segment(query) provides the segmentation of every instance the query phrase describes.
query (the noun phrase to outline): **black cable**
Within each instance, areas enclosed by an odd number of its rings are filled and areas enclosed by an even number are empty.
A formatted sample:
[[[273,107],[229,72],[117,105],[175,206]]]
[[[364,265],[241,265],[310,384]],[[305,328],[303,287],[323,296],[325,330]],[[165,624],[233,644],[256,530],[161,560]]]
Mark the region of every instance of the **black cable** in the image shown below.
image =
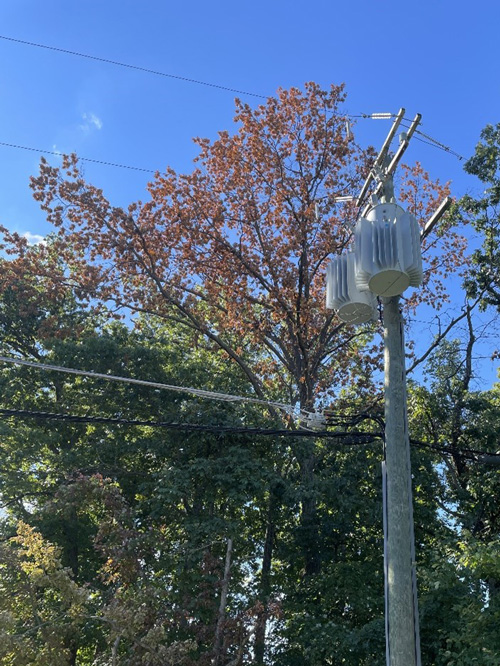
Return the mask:
[[[38,419],[63,421],[75,423],[94,423],[133,426],[142,426],[162,428],[190,432],[202,432],[254,435],[292,437],[313,437],[333,439],[337,438],[344,439],[343,444],[368,444],[383,436],[378,433],[354,433],[343,431],[334,432],[325,430],[320,431],[277,429],[267,429],[255,427],[246,427],[198,424],[131,419],[95,416],[85,416],[37,411],[14,409],[0,409],[0,416],[5,418],[14,417],[20,418],[25,417]]]
[[[118,168],[131,170],[154,174],[160,171],[160,169],[155,170],[139,167],[90,158],[84,157],[78,155],[78,160],[91,163]],[[6,142],[0,141],[0,146],[8,147],[43,154],[53,155],[60,158],[64,153],[37,148]],[[461,161],[465,158],[456,152],[433,139],[429,141],[419,137],[416,130],[414,137],[415,139],[427,145],[438,148],[456,157]]]
[[[438,148],[456,157],[462,162],[465,158],[455,151],[416,129],[414,136],[415,139],[427,145]],[[90,158],[78,156],[78,160],[102,165],[154,174],[160,171],[159,168],[155,170],[139,167]],[[7,147],[44,154],[54,155],[60,158],[64,153],[16,144],[0,141],[0,145]],[[364,118],[368,118],[371,116],[365,115],[358,116],[349,114],[348,117],[353,118],[359,117]],[[415,134],[427,137],[429,140],[421,138]]]
[[[436,445],[420,441],[421,440],[410,439],[410,444],[418,448],[425,448],[450,455],[456,455],[475,460],[477,456],[486,456],[500,459],[500,454],[495,452],[490,452],[469,448],[458,449],[440,445]]]
[[[364,445],[372,443],[377,440],[384,440],[383,433],[372,432],[368,433],[323,430],[319,431],[279,429],[267,429],[263,428],[197,424],[131,419],[95,416],[83,416],[68,414],[16,409],[0,409],[0,418],[14,417],[18,418],[25,417],[46,420],[53,420],[77,423],[95,423],[116,425],[153,427],[190,432],[210,432],[216,434],[236,434],[266,436],[295,437],[310,437],[326,439],[341,439],[344,445]],[[457,455],[476,461],[478,456],[486,456],[500,459],[500,454],[470,448],[466,448],[458,450],[450,447],[435,445],[410,438],[410,444],[415,447],[428,449],[449,455]],[[365,418],[371,418],[367,415],[361,415]]]
[[[268,99],[263,95],[251,92],[235,89],[226,86],[198,80],[154,70],[144,67],[121,62],[101,57],[61,48],[0,35],[0,39],[57,52],[85,58],[147,73],[168,78],[176,79],[182,81],[219,89],[229,92],[256,97],[263,99]]]
[[[415,138],[419,141],[426,144],[440,149],[456,157],[459,161],[463,161],[465,158],[454,150],[425,133],[415,128],[414,134]],[[354,115],[349,113],[349,118],[373,119],[373,114],[363,114]],[[414,120],[407,118],[402,118],[401,125],[403,128],[409,129]],[[398,114],[391,114],[386,117],[389,118],[396,118]],[[410,125],[405,125],[403,122],[410,123]]]
[[[150,173],[154,174],[156,171],[149,169],[115,163],[89,158],[77,156],[79,160],[103,165]],[[30,147],[0,141],[0,145],[8,147],[30,151],[45,154],[55,155],[56,156],[61,157],[63,153]]]
[[[415,136],[415,138],[423,143],[439,148],[445,152],[449,153],[459,159],[459,161],[463,161],[464,157],[449,147],[442,143],[438,141],[429,135],[425,133],[420,130],[416,129],[414,134],[420,136]],[[402,121],[401,125],[407,129],[411,126],[405,125]],[[403,118],[403,121],[412,122],[407,118]],[[423,139],[419,137],[424,137]]]
[[[131,64],[70,50],[6,36],[0,34],[0,39],[16,43],[44,49],[106,63],[159,76],[165,77],[214,88],[243,95],[251,96],[262,99],[268,99],[268,96],[253,92],[245,91],[221,85],[163,72],[136,65]],[[455,156],[461,161],[465,158],[460,154],[420,130],[415,130],[415,134],[418,134],[428,140],[428,141],[415,137],[420,141],[436,147]],[[86,161],[94,162],[122,168],[128,168],[155,173],[154,171],[133,167],[94,160],[86,158]],[[373,114],[361,113],[363,114],[347,114],[349,118],[373,119]],[[24,149],[31,150],[37,150],[11,144],[4,144],[0,143],[0,145],[10,145]],[[388,114],[388,118],[394,118],[397,114]],[[401,120],[408,122],[413,122],[408,117]],[[37,151],[52,154],[59,154],[49,151]],[[409,126],[401,125],[405,127]]]

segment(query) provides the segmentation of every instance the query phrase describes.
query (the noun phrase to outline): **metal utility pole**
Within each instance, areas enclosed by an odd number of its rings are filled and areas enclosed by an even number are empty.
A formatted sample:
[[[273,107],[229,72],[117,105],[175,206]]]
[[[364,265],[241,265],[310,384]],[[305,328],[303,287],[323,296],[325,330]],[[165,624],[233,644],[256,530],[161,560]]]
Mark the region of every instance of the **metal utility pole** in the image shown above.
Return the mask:
[[[386,492],[385,511],[386,551],[385,555],[386,595],[387,663],[391,666],[420,666],[420,656],[413,525],[409,441],[407,421],[406,384],[403,319],[401,315],[398,296],[384,299],[385,387],[385,488]]]

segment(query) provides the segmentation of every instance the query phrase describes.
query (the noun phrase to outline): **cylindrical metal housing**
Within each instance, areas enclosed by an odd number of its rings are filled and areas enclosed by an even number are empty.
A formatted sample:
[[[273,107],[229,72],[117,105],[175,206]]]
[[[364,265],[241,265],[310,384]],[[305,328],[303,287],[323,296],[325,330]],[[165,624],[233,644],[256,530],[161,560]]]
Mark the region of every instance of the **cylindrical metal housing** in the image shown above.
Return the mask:
[[[361,291],[369,290],[379,296],[388,297],[400,295],[410,286],[417,286],[421,284],[423,276],[419,226],[415,217],[394,203],[380,203],[372,208],[365,218],[360,218],[356,225],[355,236],[355,278],[357,288]]]
[[[376,318],[377,308],[376,298],[368,291],[362,292],[357,288],[354,271],[355,267],[355,260],[354,253],[350,252],[333,258],[327,268],[327,291],[326,307],[337,311],[339,318],[343,321],[350,324],[361,324]]]

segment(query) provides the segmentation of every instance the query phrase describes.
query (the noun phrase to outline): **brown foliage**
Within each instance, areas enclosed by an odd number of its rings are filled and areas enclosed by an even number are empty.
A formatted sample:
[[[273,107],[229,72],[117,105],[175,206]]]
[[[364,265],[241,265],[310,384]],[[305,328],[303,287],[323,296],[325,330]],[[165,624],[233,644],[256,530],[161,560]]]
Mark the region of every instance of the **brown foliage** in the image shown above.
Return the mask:
[[[465,237],[452,228],[451,219],[445,217],[440,224],[437,232],[425,238],[422,244],[422,253],[424,261],[424,278],[423,285],[411,295],[406,307],[414,309],[421,303],[425,303],[439,310],[449,299],[449,278],[464,268],[465,256],[467,245]],[[406,206],[407,210],[415,215],[419,221],[422,228],[446,196],[450,196],[450,182],[442,184],[438,181],[432,181],[428,173],[422,167],[418,161],[413,167],[403,165],[403,183],[399,192],[399,198],[402,204]]]
[[[312,405],[317,394],[326,387],[343,382],[349,374],[349,358],[359,335],[324,309],[324,277],[328,254],[340,252],[351,243],[351,226],[356,213],[352,203],[336,203],[336,196],[358,193],[373,157],[372,151],[363,152],[345,132],[346,117],[338,110],[345,97],[341,86],[324,91],[311,82],[304,90],[283,90],[255,110],[238,101],[236,111],[237,132],[221,132],[217,140],[197,139],[200,150],[193,173],[179,175],[169,168],[149,185],[150,200],[131,204],[126,210],[111,205],[101,190],[84,181],[75,154],[64,159],[63,168],[54,168],[42,159],[39,177],[31,179],[34,195],[59,231],[56,244],[69,266],[79,295],[179,321],[205,335],[241,367],[258,395],[283,389],[304,408]],[[402,201],[410,200],[422,217],[446,189],[434,186],[418,166],[403,189]],[[432,260],[432,271],[446,277],[454,262],[460,261],[461,243],[454,237],[446,244],[454,258]],[[445,290],[439,281],[428,281],[419,297],[427,301],[445,298]],[[248,362],[249,355],[257,350],[259,359],[254,365]],[[355,373],[366,373],[366,364],[354,365]]]

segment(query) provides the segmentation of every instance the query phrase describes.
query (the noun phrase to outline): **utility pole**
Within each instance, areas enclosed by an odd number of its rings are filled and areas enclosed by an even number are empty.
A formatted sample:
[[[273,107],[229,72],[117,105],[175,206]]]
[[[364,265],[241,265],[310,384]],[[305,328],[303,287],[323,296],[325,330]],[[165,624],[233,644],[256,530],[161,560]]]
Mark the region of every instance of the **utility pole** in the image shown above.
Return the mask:
[[[407,420],[406,381],[404,343],[404,326],[399,304],[399,295],[391,298],[383,299],[385,388],[385,481],[384,486],[386,491],[385,512],[386,533],[387,537],[385,558],[386,592],[387,663],[391,666],[420,666],[420,660],[414,543],[409,438]]]
[[[384,350],[385,458],[383,463],[385,556],[386,608],[386,650],[387,666],[421,666],[419,619],[417,593],[416,564],[412,493],[412,482],[407,409],[407,392],[404,329],[404,321],[401,313],[399,296],[381,298],[383,306]],[[453,200],[447,196],[423,228],[420,238],[425,238],[450,206]],[[388,198],[393,191],[392,176],[386,173],[381,188],[384,192],[383,199]]]
[[[389,153],[390,145],[406,113],[403,107],[397,114],[372,114],[372,118],[393,117],[393,124],[356,201],[360,213],[355,226],[354,251],[333,258],[327,269],[327,308],[335,309],[340,320],[352,325],[364,323],[376,318],[376,296],[383,305],[385,375],[385,436],[383,470],[384,559],[385,585],[386,651],[387,666],[421,666],[411,479],[411,469],[407,411],[404,324],[399,305],[400,295],[409,287],[418,287],[423,280],[421,242],[452,203],[448,196],[421,230],[416,219],[397,204],[394,195],[393,174],[422,117],[417,114],[406,132],[400,135],[399,146],[393,155]],[[367,203],[366,201],[372,182],[376,185]],[[340,196],[337,201],[348,199]]]
[[[420,240],[426,236],[452,202],[447,197],[421,232],[415,218],[397,205],[394,196],[393,173],[421,119],[417,113],[407,132],[401,133],[399,147],[393,155],[388,152],[406,111],[401,109],[395,116],[391,129],[356,201],[357,208],[361,213],[356,223],[354,249],[350,254],[334,258],[327,270],[327,307],[337,310],[339,318],[347,323],[360,324],[373,318],[373,300],[376,295],[383,306],[384,341],[385,435],[383,470],[384,553],[386,620],[386,652],[387,666],[421,666],[411,479],[411,469],[407,411],[404,324],[400,309],[400,296],[408,286],[418,287],[423,280]],[[373,182],[377,183],[367,203],[366,198]]]

